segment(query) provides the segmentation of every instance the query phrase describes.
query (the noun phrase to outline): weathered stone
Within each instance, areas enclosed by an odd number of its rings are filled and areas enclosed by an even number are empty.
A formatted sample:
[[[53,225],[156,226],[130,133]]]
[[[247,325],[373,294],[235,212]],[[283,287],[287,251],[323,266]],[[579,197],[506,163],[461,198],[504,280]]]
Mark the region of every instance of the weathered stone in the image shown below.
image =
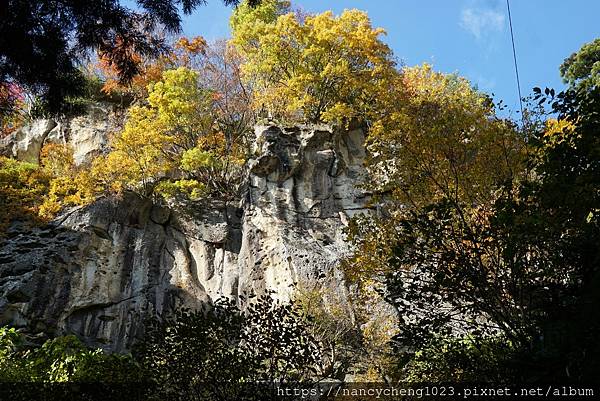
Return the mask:
[[[57,125],[56,121],[49,119],[35,120],[32,124],[22,127],[6,137],[0,140],[0,148],[2,148],[2,154],[24,161],[35,163],[39,162],[39,154],[45,140],[48,135]]]
[[[248,164],[248,174],[239,206],[216,202],[196,203],[171,210],[153,204],[130,193],[118,200],[104,198],[87,207],[76,208],[62,214],[48,226],[37,228],[15,224],[0,249],[0,323],[24,327],[32,331],[42,328],[51,333],[74,332],[89,344],[115,351],[127,350],[143,330],[143,322],[146,316],[171,313],[178,305],[195,307],[220,297],[230,297],[243,305],[250,295],[273,291],[275,298],[286,301],[293,297],[294,286],[299,282],[315,283],[346,291],[338,266],[341,258],[350,250],[342,232],[352,214],[364,212],[368,196],[356,186],[364,176],[363,162],[365,157],[362,131],[341,132],[324,127],[298,127],[291,129],[269,126],[256,128],[255,156]]]
[[[74,163],[78,165],[90,162],[97,155],[104,152],[108,149],[110,136],[118,131],[124,121],[122,113],[114,111],[112,104],[97,103],[87,106],[87,114],[69,119],[43,119],[37,120],[17,130],[13,133],[0,139],[0,155],[13,157],[19,160],[36,163],[39,161],[40,151],[45,144],[52,143],[69,145],[73,150]]]
[[[67,125],[66,130],[67,143],[73,148],[74,152],[73,156],[76,164],[82,164],[90,161],[96,156],[104,151],[108,148],[110,136],[118,131],[121,125],[121,116],[114,113],[109,105],[92,105],[84,116],[80,116],[70,120]]]

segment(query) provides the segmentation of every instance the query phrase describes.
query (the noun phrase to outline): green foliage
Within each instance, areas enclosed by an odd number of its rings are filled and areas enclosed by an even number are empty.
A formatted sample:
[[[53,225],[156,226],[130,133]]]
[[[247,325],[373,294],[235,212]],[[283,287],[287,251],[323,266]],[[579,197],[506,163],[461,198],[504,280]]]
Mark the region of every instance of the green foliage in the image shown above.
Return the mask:
[[[566,59],[560,67],[560,73],[565,83],[569,84],[571,88],[587,90],[600,86],[600,38],[586,44],[579,50]]]
[[[163,181],[158,184],[155,190],[156,193],[161,195],[167,199],[173,199],[182,195],[186,198],[193,201],[202,199],[206,196],[207,192],[206,186],[196,180],[184,179],[171,181]]]
[[[600,321],[594,312],[600,304],[598,293],[600,286],[600,250],[598,246],[600,239],[600,228],[596,216],[600,206],[600,141],[598,137],[600,130],[600,85],[588,81],[583,88],[580,82],[573,82],[569,89],[555,97],[551,93],[545,98],[551,105],[557,119],[535,137],[536,154],[532,163],[537,179],[522,184],[515,197],[499,203],[496,223],[501,229],[510,233],[515,239],[510,255],[516,250],[522,252],[523,257],[533,254],[542,272],[551,272],[553,279],[547,284],[545,296],[537,302],[546,306],[537,328],[544,340],[535,343],[539,352],[534,355],[538,364],[545,367],[546,374],[559,377],[564,374],[560,367],[569,370],[569,374],[582,380],[597,380],[599,348],[595,339],[600,331]],[[585,55],[590,49],[585,45],[581,51]],[[547,366],[556,366],[555,371]]]
[[[464,337],[435,337],[425,346],[414,353],[408,356],[408,362],[402,366],[403,381],[410,383],[421,383],[425,382],[432,383],[479,383],[483,382],[496,383],[511,383],[512,373],[510,367],[515,354],[510,342],[500,337],[492,337],[482,338],[466,336]]]
[[[314,336],[323,346],[323,361],[320,374],[325,377],[331,377],[342,380],[359,361],[364,354],[363,337],[355,317],[352,305],[345,303],[346,299],[341,300],[337,289],[321,286],[313,286],[299,285],[296,289],[295,300],[302,309],[304,316],[310,316],[308,327]],[[373,359],[368,363],[375,364]]]
[[[107,354],[99,350],[92,350],[86,347],[75,337],[71,335],[48,340],[40,346],[36,346],[25,339],[24,335],[12,328],[2,327],[0,331],[0,382],[29,382],[52,383],[73,382],[88,383],[92,382],[113,383],[130,383],[143,381],[142,371],[129,355]]]

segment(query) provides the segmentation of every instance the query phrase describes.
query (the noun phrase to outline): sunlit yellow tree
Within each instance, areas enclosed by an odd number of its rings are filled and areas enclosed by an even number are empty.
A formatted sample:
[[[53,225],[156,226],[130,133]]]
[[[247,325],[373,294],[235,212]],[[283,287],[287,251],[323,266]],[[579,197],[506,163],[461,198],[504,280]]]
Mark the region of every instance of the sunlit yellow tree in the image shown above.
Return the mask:
[[[366,13],[356,10],[346,10],[339,17],[330,12],[302,18],[293,13],[281,15],[271,22],[269,17],[252,26],[241,19],[232,18],[233,40],[243,57],[242,75],[255,91],[255,107],[269,112],[273,117],[313,122],[341,123],[355,119],[368,120],[377,107],[379,96],[392,88],[398,75],[390,48],[379,37],[385,32],[380,28],[373,28]]]
[[[235,8],[230,18],[230,25],[232,32],[233,42],[242,47],[253,46],[257,46],[259,38],[268,26],[276,21],[278,17],[291,12],[291,3],[287,0],[263,0],[257,5],[250,5],[248,1],[244,1]]]
[[[380,288],[404,319],[394,340],[401,346],[432,345],[436,334],[460,351],[468,354],[469,350],[510,349],[509,344],[522,344],[529,334],[523,323],[527,320],[519,306],[524,268],[508,256],[511,251],[501,233],[493,230],[494,212],[498,200],[513,195],[512,188],[526,178],[524,142],[514,124],[498,117],[489,98],[472,87],[468,81],[455,75],[435,72],[429,65],[402,69],[398,103],[372,125],[367,137],[368,158],[366,163],[371,179],[366,186],[373,192],[380,213],[353,220],[348,231],[357,251],[345,264],[346,274],[366,288]],[[503,354],[497,359],[482,357],[472,363],[483,369],[486,361],[495,366]],[[452,339],[454,326],[470,333],[467,339]]]
[[[160,193],[167,196],[174,196],[181,192],[194,200],[208,193],[229,194],[234,188],[230,181],[238,171],[241,161],[235,147],[227,147],[225,137],[214,125],[214,93],[199,85],[198,72],[185,67],[164,71],[160,81],[149,86],[148,105],[131,107],[123,132],[115,139],[112,151],[104,158],[96,160],[92,167],[92,175],[106,188],[113,191],[133,190],[145,196]]]
[[[480,226],[487,223],[487,214],[496,196],[497,189],[523,176],[525,155],[524,144],[512,123],[497,117],[493,105],[488,97],[474,89],[468,81],[455,75],[436,72],[428,65],[402,69],[398,105],[374,123],[367,137],[368,158],[367,165],[371,179],[368,186],[385,206],[385,218],[367,219],[352,227],[359,233],[361,251],[357,253],[350,272],[363,271],[365,279],[374,274],[387,274],[393,268],[389,262],[403,221],[416,213],[423,213],[432,205],[446,203],[461,219],[461,223],[477,232]]]
[[[493,190],[499,185],[516,177],[521,170],[524,153],[523,143],[517,134],[513,123],[496,117],[494,107],[489,97],[475,90],[467,80],[456,75],[435,72],[430,65],[403,68],[400,82],[401,90],[395,107],[388,107],[388,113],[375,121],[369,133],[367,144],[370,154],[369,164],[377,191],[390,192],[404,203],[419,207],[444,198],[473,205],[483,204],[491,198]]]
[[[73,155],[73,149],[68,145],[52,143],[46,145],[41,149],[40,156],[40,163],[39,170],[50,179],[46,195],[40,198],[41,203],[38,213],[42,218],[51,219],[64,207],[84,205],[92,202],[100,192],[100,188],[96,184],[95,180],[90,175],[90,171],[84,166],[75,166]]]

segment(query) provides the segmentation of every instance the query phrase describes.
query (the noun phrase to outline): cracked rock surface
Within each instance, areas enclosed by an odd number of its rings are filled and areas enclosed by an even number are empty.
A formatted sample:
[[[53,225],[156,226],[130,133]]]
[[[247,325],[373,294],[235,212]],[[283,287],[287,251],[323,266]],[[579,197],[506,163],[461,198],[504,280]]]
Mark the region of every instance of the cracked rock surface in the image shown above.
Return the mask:
[[[343,228],[354,214],[365,212],[368,196],[356,187],[364,177],[364,136],[360,129],[341,132],[324,127],[305,126],[288,128],[273,126],[256,127],[255,155],[248,163],[248,172],[238,204],[195,203],[185,212],[160,207],[133,194],[126,194],[120,199],[103,198],[88,206],[69,210],[45,227],[32,227],[20,222],[13,223],[0,247],[0,323],[55,334],[74,333],[90,345],[113,351],[126,351],[143,331],[144,319],[149,316],[169,314],[178,306],[196,307],[222,296],[233,298],[242,305],[250,296],[272,291],[275,298],[286,301],[292,298],[295,284],[328,285],[343,293],[347,290],[337,266],[350,249],[344,239]]]
[[[119,130],[123,123],[123,113],[118,111],[111,105],[107,103],[96,103],[88,105],[86,114],[72,118],[52,119],[39,119],[17,130],[13,133],[0,139],[0,155],[12,157],[22,161],[38,163],[41,149],[47,144],[60,144],[70,146],[73,150],[73,156],[75,164],[80,165],[90,162],[97,155],[108,151],[110,136]]]

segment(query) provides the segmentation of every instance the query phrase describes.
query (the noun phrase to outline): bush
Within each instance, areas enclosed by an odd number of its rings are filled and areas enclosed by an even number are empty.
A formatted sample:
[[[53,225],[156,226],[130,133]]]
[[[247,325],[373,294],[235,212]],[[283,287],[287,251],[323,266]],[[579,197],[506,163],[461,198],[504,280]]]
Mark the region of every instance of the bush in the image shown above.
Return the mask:
[[[55,383],[75,382],[86,383],[96,382],[101,383],[126,383],[143,381],[142,371],[130,355],[108,354],[99,349],[93,350],[86,347],[73,335],[63,336],[48,340],[40,346],[27,342],[25,336],[13,328],[3,327],[0,330],[0,383],[28,382]]]
[[[308,380],[313,378],[316,366],[320,360],[321,354],[319,345],[310,334],[297,309],[293,306],[274,303],[268,295],[250,304],[243,312],[230,301],[222,299],[199,311],[180,310],[174,318],[162,321],[157,319],[150,323],[145,339],[138,345],[135,354],[158,389],[157,399],[215,400],[256,399],[267,399],[276,383]]]
[[[17,218],[39,219],[38,211],[44,196],[48,191],[51,178],[45,171],[43,171],[35,164],[17,161],[16,160],[0,156],[0,235],[11,221]]]
[[[502,337],[479,337],[475,336],[453,337],[445,337],[437,336],[428,345],[420,349],[413,354],[406,354],[405,364],[402,368],[402,380],[412,383],[428,382],[433,383],[456,382],[489,382],[498,383],[509,382],[512,378],[510,366],[510,362],[515,355],[515,351],[509,341]]]

